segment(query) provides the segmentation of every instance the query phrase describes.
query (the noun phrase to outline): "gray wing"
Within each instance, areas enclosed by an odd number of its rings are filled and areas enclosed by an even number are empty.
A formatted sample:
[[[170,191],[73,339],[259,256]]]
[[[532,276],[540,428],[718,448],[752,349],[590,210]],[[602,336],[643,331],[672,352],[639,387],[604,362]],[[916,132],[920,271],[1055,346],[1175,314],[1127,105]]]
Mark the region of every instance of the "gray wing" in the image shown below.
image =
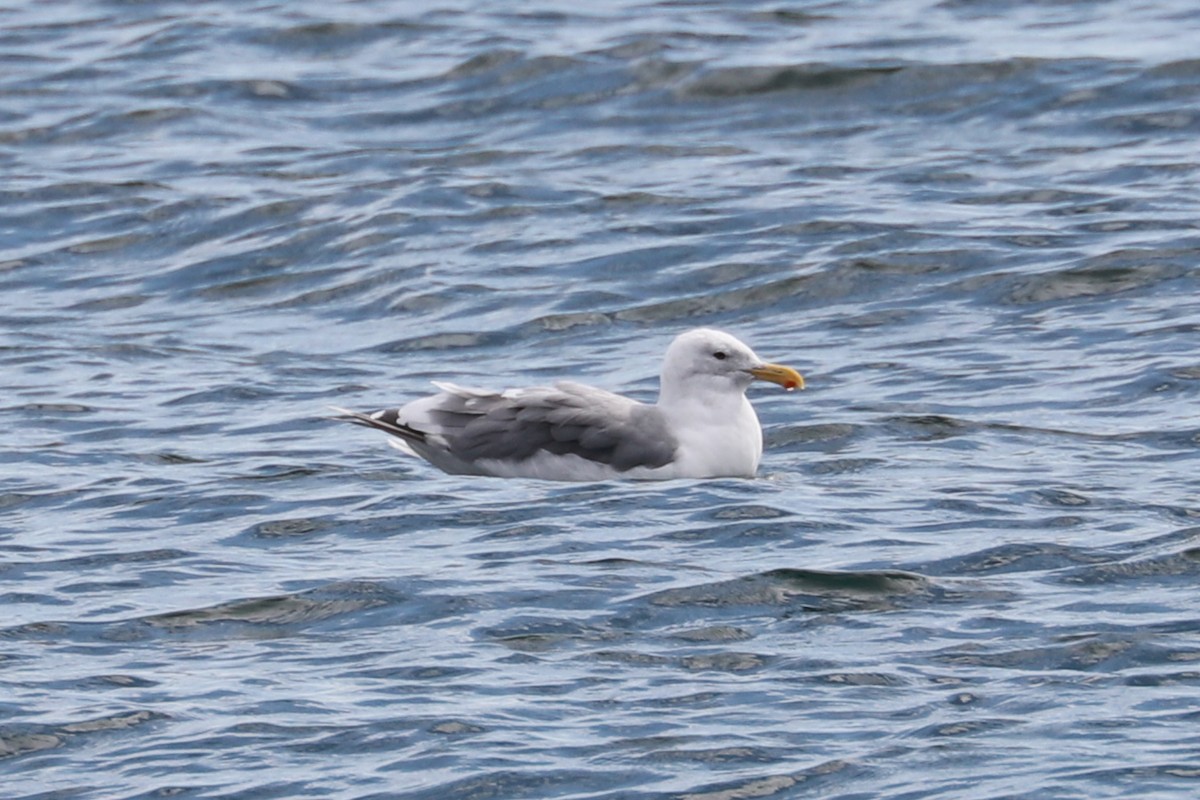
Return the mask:
[[[593,387],[563,381],[550,388],[540,387],[484,397],[472,395],[464,408],[453,411],[442,408],[443,434],[452,453],[463,460],[494,459],[508,461],[522,461],[542,452],[558,455],[574,455],[624,471],[637,467],[659,468],[674,459],[677,443],[658,409]]]
[[[638,467],[657,468],[673,460],[678,444],[658,409],[603,390],[576,383],[564,382],[551,386],[496,393],[467,389],[449,384],[439,384],[442,393],[399,410],[359,416],[353,421],[384,430],[403,439],[420,452],[433,446],[435,439],[458,461],[465,464],[490,459],[519,463],[541,453],[578,456],[622,472]]]

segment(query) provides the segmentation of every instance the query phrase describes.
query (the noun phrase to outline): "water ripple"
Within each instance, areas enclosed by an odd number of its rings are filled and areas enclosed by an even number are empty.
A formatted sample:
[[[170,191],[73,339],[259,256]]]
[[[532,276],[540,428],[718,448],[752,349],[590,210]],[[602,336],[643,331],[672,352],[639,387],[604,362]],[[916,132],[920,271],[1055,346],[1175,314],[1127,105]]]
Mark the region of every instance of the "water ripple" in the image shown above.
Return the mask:
[[[719,800],[799,796],[1193,796],[1195,648],[1197,376],[1196,11],[1177,0],[1147,4],[1131,16],[1100,5],[884,1],[806,9],[623,2],[582,10],[552,1],[526,7],[277,4],[252,7],[18,3],[6,11],[0,84],[0,220],[6,248],[0,259],[0,362],[7,376],[0,486],[1,748],[9,797],[573,797]],[[327,418],[329,405],[374,408],[428,392],[430,379],[500,387],[569,377],[652,399],[660,354],[675,332],[696,325],[726,326],[811,379],[802,396],[750,391],[766,432],[758,480],[558,485],[445,476]]]

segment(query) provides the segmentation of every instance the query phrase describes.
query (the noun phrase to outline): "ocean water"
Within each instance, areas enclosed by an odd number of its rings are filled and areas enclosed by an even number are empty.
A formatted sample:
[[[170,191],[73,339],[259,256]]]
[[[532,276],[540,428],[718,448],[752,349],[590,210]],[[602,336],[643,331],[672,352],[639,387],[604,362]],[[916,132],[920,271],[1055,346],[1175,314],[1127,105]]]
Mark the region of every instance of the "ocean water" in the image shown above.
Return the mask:
[[[893,0],[866,2],[209,2],[21,2],[0,8],[0,422],[0,780],[12,800],[195,798],[742,800],[749,798],[1193,798],[1200,789],[1200,461],[1200,147],[1200,10],[1190,1]],[[570,377],[651,400],[661,354],[674,334],[699,324],[725,328],[808,377],[805,393],[752,388],[767,451],[756,480],[568,484],[446,476],[387,447],[382,436],[328,420],[329,404],[372,410],[423,394],[436,379],[498,388]]]

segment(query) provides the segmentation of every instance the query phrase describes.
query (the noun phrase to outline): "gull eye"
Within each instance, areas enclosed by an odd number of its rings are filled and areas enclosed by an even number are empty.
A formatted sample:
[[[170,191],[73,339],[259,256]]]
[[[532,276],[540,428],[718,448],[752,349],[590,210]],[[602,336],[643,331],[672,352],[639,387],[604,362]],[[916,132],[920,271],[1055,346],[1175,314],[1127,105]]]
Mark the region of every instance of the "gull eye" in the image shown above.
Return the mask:
[[[724,360],[727,358],[727,354],[723,351],[717,351],[713,353],[713,357],[718,360]]]

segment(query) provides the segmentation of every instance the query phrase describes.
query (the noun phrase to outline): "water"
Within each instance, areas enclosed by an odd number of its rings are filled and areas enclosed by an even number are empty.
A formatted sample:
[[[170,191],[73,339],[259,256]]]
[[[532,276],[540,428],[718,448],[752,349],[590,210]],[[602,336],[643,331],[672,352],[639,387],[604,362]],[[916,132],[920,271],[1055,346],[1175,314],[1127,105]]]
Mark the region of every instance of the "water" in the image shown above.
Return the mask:
[[[1200,68],[1193,3],[868,2],[864,3],[320,3],[24,2],[0,11],[0,199],[4,448],[0,452],[0,769],[7,798],[875,798],[1193,798],[1200,778],[1197,447]],[[445,476],[391,451],[377,435],[325,420],[328,404],[373,408],[426,392],[430,378],[499,386],[569,377],[652,398],[660,353],[676,332],[702,323],[728,328],[810,379],[803,395],[753,389],[768,448],[757,480],[567,485]]]

